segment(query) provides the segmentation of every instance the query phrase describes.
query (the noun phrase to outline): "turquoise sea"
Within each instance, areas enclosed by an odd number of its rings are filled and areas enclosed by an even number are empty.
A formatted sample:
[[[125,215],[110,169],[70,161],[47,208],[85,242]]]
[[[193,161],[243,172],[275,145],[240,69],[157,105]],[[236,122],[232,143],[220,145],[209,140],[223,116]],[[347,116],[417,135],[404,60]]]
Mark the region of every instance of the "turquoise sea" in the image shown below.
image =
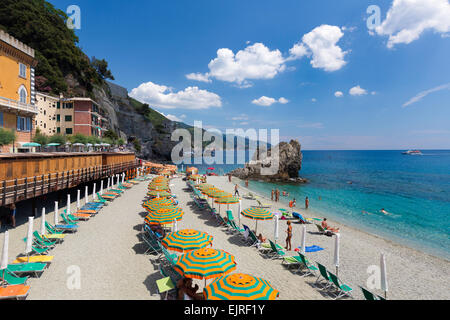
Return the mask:
[[[287,204],[294,197],[297,201],[297,209],[303,211],[305,196],[310,198],[310,210],[319,217],[327,217],[364,231],[372,233],[394,241],[450,260],[450,150],[422,150],[423,156],[412,156],[402,155],[400,151],[303,151],[303,163],[300,175],[311,182],[304,185],[274,184],[255,181],[249,181],[249,189],[270,198],[271,190],[277,188],[281,191],[289,191],[289,198],[281,196],[281,201]],[[205,173],[208,167],[214,167],[217,174],[221,175],[243,165],[204,164],[195,166],[200,169],[200,173]],[[383,208],[390,214],[385,215],[379,211]]]

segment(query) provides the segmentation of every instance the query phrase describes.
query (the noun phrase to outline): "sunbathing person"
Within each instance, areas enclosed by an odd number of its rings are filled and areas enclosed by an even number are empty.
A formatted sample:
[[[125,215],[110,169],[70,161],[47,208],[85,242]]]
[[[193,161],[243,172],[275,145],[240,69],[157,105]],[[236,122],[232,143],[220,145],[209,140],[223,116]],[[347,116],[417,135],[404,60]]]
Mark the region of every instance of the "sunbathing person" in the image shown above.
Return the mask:
[[[267,239],[263,237],[261,233],[260,233],[257,238],[258,238],[258,239],[261,243],[265,243]]]
[[[163,229],[161,224],[153,224],[149,226],[153,232],[155,232],[158,237],[163,238],[165,237],[165,230]]]
[[[328,219],[324,218],[321,225],[322,225],[322,228],[327,231],[331,231],[335,233],[339,233],[340,228],[333,228],[328,225],[327,220]]]
[[[188,296],[190,299],[195,300],[204,300],[204,297],[202,293],[197,293],[198,289],[199,291],[199,286],[196,284],[193,288],[192,283],[192,279],[188,278],[183,278],[178,281],[177,285],[178,291],[178,300],[185,300],[185,296]]]

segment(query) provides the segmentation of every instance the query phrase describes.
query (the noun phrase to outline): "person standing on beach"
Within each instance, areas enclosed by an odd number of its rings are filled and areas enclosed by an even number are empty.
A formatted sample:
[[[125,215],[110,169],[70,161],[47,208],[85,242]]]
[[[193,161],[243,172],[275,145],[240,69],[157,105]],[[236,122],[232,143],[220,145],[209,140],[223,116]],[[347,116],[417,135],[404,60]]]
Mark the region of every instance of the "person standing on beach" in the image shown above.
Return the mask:
[[[291,248],[292,231],[291,221],[287,221],[288,228],[286,232],[287,234],[286,243],[286,245],[285,249],[289,251],[293,250]]]
[[[16,222],[15,218],[16,212],[16,207],[14,203],[10,205],[10,219],[12,227],[15,228],[16,226]]]
[[[309,207],[309,199],[310,198],[306,197],[305,202],[305,209],[307,210]]]
[[[228,174],[228,179],[231,184],[231,176],[232,175]]]
[[[235,195],[240,196],[239,193],[238,189],[238,185],[236,183],[235,187],[235,191],[234,195],[237,196]]]
[[[245,182],[245,185],[247,189],[249,184],[248,178]]]
[[[280,191],[277,189],[276,188],[275,201],[278,202],[279,202]]]
[[[274,201],[274,193],[275,193],[273,189],[272,188],[271,196],[271,200]]]

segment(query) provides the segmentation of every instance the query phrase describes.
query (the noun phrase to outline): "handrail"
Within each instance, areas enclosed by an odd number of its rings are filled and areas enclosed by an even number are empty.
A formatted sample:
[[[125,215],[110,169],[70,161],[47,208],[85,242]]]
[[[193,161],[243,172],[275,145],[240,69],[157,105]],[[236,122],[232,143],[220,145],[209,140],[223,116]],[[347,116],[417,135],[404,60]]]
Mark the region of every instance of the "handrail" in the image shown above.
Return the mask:
[[[18,179],[0,181],[0,206],[4,206],[13,203],[29,199],[60,190],[72,188],[84,183],[106,178],[116,174],[125,172],[130,173],[130,171],[137,169],[140,165],[139,160],[127,162],[111,165],[97,166],[79,169],[75,169],[71,170]]]
[[[38,111],[38,110],[37,106],[36,106],[26,103],[19,102],[19,101],[0,96],[0,105],[28,112],[36,113],[37,115]]]

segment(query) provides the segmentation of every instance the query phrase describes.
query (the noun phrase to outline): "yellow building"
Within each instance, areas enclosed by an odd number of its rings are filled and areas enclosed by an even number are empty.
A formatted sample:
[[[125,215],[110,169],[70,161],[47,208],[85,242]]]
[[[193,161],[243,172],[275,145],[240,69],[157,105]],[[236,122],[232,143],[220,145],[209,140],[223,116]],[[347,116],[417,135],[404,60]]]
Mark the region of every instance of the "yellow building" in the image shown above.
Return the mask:
[[[35,102],[34,73],[34,69],[37,64],[34,50],[1,30],[0,31],[0,127],[16,131],[17,140],[13,145],[1,147],[0,152],[15,152],[28,151],[28,148],[22,148],[22,145],[31,141],[35,130],[34,119],[38,112]]]

